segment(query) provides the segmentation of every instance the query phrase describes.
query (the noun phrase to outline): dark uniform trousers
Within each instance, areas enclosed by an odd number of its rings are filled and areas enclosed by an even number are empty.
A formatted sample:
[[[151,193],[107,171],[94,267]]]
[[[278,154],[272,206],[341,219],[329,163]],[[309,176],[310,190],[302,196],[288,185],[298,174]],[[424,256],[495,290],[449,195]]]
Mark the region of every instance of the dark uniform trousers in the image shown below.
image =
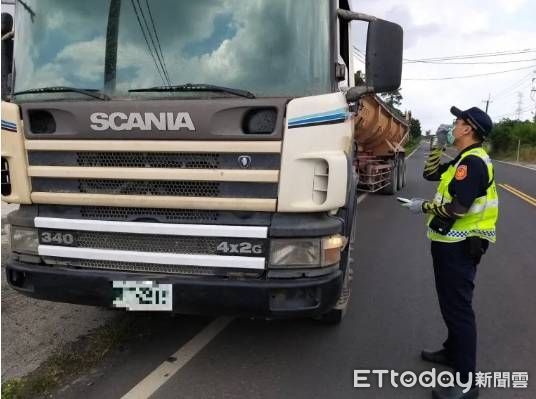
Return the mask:
[[[475,316],[472,306],[474,283],[477,265],[481,257],[471,257],[467,248],[467,240],[459,242],[449,243],[432,241],[431,245],[436,287],[441,312],[448,330],[448,337],[443,345],[447,352],[450,359],[453,363],[454,370],[460,373],[462,379],[466,381],[469,372],[475,373],[477,334],[476,329]]]

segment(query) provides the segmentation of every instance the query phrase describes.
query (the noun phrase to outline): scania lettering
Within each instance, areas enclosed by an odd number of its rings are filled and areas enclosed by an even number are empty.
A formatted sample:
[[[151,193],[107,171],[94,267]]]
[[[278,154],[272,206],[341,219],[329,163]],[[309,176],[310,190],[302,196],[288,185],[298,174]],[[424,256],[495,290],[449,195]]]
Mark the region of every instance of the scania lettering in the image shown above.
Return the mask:
[[[3,50],[15,41],[14,52],[2,51],[2,96],[2,201],[21,205],[9,215],[11,252],[5,268],[8,284],[25,295],[45,300],[131,309],[147,309],[145,304],[127,303],[137,296],[117,293],[137,286],[166,297],[166,303],[147,305],[152,309],[181,313],[228,314],[270,318],[310,317],[333,323],[341,322],[348,306],[354,269],[358,191],[394,193],[404,184],[404,144],[407,139],[408,121],[393,115],[375,94],[398,89],[401,80],[403,31],[399,25],[351,10],[348,0],[214,0],[202,2],[163,0],[142,4],[121,0],[70,1],[66,0],[27,0],[16,3],[14,26],[2,26]],[[366,71],[360,75],[352,53],[355,45],[366,41]]]
[[[157,114],[153,113],[134,113],[126,114],[122,112],[114,112],[110,114],[102,112],[92,113],[90,117],[92,124],[90,125],[93,130],[100,131],[104,131],[109,129],[118,131],[123,130],[131,130],[135,129],[147,131],[150,130],[177,130],[186,129],[190,131],[195,131],[195,127],[189,114],[185,112],[175,114],[170,112]]]

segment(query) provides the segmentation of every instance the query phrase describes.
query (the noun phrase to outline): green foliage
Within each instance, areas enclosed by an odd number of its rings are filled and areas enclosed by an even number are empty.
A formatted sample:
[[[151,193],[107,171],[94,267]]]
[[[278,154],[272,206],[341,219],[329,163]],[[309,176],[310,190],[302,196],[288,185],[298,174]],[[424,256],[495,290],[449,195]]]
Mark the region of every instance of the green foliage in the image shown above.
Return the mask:
[[[385,93],[381,93],[380,96],[384,102],[392,108],[396,109],[401,105],[403,97],[402,96],[399,89],[396,90],[391,92]]]
[[[410,134],[411,138],[418,138],[422,135],[422,131],[420,122],[419,120],[412,117],[411,116],[410,125]]]
[[[492,155],[499,156],[513,153],[517,151],[518,142],[520,142],[522,149],[534,149],[536,146],[536,123],[528,121],[521,121],[505,119],[500,122],[495,124],[489,138]]]
[[[406,156],[410,154],[421,142],[422,135],[417,137],[410,137],[409,141],[405,144],[405,150]]]
[[[2,399],[17,399],[21,397],[20,392],[22,386],[22,382],[18,379],[13,379],[15,380],[9,380],[2,383],[1,396]]]
[[[385,93],[381,93],[380,97],[389,108],[394,114],[401,118],[405,118],[404,114],[398,107],[401,105],[403,97],[399,89],[391,92]],[[419,138],[419,142],[422,134],[421,124],[419,120],[411,117],[410,124],[410,140]]]

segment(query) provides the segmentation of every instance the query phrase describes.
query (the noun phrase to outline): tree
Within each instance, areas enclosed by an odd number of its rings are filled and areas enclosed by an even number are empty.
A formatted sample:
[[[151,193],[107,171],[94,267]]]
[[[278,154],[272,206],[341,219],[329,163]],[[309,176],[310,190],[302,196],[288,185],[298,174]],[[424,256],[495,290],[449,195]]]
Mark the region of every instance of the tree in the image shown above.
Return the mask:
[[[385,93],[381,93],[380,96],[384,102],[392,108],[397,109],[401,105],[403,97],[400,92],[400,88],[396,90],[391,92]]]
[[[412,117],[411,116],[410,125],[410,136],[413,138],[417,138],[421,136],[422,134],[421,125],[419,120]]]
[[[536,147],[536,123],[528,121],[519,121],[507,119],[504,119],[499,122],[494,124],[489,140],[491,143],[493,154],[505,154],[517,150],[518,141],[523,146],[534,148]]]

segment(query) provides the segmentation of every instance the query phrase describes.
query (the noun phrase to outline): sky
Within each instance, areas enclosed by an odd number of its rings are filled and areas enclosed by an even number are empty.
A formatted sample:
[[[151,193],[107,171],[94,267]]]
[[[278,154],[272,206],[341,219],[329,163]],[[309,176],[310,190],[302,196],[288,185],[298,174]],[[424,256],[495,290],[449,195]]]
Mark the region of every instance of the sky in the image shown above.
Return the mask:
[[[329,3],[312,0],[302,2],[283,0],[202,0],[190,1],[161,0],[145,2],[122,2],[118,28],[117,79],[117,94],[125,94],[128,89],[143,88],[166,84],[156,71],[159,64],[165,64],[169,84],[206,83],[246,89],[258,96],[301,96],[325,93],[330,90],[330,73],[333,67],[329,55]],[[106,28],[110,0],[75,1],[71,0],[26,0],[25,4],[32,12],[21,6],[17,9],[15,43],[25,43],[15,48],[16,91],[49,86],[70,86],[93,89],[102,88]]]
[[[427,0],[351,0],[354,11],[370,14],[400,24],[404,30],[404,59],[417,59],[529,49],[536,49],[536,0],[451,0],[447,1]],[[504,63],[469,65],[445,65],[414,63],[405,63],[403,67],[403,78],[401,88],[403,99],[402,109],[412,111],[414,117],[420,120],[424,131],[430,129],[433,133],[441,123],[451,123],[453,117],[448,111],[453,104],[464,110],[475,105],[485,110],[485,101],[490,94],[489,114],[494,121],[509,117],[515,119],[519,100],[518,93],[522,92],[521,105],[521,120],[532,119],[536,106],[536,93],[530,91],[536,88],[536,60],[536,52],[522,54],[475,59],[455,60],[462,62],[508,62]],[[447,80],[408,80],[415,79],[461,76],[510,70],[518,68],[525,68],[521,70],[479,77]],[[360,48],[365,50],[363,31],[356,29],[355,38]],[[510,62],[515,60],[532,60],[525,62]]]
[[[181,12],[169,11],[180,3],[174,0],[151,1],[172,80],[215,81],[225,86],[246,87],[257,93],[270,89],[280,92],[284,87],[293,92],[293,86],[311,88],[311,94],[323,91],[320,79],[327,57],[316,50],[324,47],[318,40],[326,26],[317,26],[310,13],[296,13],[293,8],[297,2],[278,0],[271,2],[235,0],[199,0],[182,4]],[[530,49],[536,50],[536,0],[351,0],[354,10],[399,23],[404,29],[404,59],[414,59]],[[458,62],[486,62],[490,64],[453,65],[449,64],[404,63],[401,91],[403,98],[402,110],[411,110],[424,129],[435,131],[440,124],[453,122],[449,110],[452,105],[465,109],[474,106],[485,108],[485,101],[490,95],[489,113],[494,121],[517,116],[516,109],[521,101],[521,119],[531,119],[534,115],[536,95],[536,79],[536,51],[523,54],[463,60]],[[17,31],[17,42],[35,44],[21,48],[24,59],[17,68],[18,76],[24,76],[18,89],[51,85],[69,85],[92,88],[101,80],[104,54],[105,13],[109,0],[78,1],[66,0],[26,0],[37,13],[31,38],[29,32]],[[129,2],[124,2],[119,35],[118,71],[119,88],[126,90],[132,86],[143,87],[161,84]],[[500,72],[518,68],[523,69],[485,76],[444,80],[412,80],[419,79],[440,78]],[[360,49],[365,51],[365,29],[354,29],[354,39]],[[253,19],[255,15],[263,15],[262,23]],[[306,42],[300,39],[305,34],[312,39]],[[48,13],[41,11],[52,7],[56,12]],[[296,77],[308,77],[309,81],[301,81]],[[21,17],[28,19],[29,15],[24,12]]]

